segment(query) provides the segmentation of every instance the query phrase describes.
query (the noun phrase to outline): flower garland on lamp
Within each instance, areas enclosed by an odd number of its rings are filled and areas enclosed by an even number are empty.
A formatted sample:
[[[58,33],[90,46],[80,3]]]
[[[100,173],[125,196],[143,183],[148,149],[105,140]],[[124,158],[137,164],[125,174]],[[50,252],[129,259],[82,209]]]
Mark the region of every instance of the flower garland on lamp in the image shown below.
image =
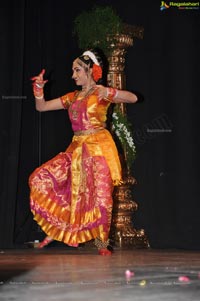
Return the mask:
[[[133,163],[136,158],[136,149],[135,144],[133,139],[133,135],[131,125],[126,116],[127,115],[123,115],[119,108],[116,105],[112,114],[112,124],[111,128],[120,142],[122,146],[124,153],[126,157],[126,163],[128,171],[130,171]]]

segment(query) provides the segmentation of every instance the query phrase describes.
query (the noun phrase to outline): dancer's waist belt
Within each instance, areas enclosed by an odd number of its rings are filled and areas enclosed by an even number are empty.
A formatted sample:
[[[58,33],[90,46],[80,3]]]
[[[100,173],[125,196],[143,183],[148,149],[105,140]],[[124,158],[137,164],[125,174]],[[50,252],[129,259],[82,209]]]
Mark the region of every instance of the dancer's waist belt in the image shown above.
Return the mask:
[[[89,130],[75,131],[74,134],[76,136],[80,136],[93,134],[105,129],[104,127],[100,127],[102,128],[88,129]]]

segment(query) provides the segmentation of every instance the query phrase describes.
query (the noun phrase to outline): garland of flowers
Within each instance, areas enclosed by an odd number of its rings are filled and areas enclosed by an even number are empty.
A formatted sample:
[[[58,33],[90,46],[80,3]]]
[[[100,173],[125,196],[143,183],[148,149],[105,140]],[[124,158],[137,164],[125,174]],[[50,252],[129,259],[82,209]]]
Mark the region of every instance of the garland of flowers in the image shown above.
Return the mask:
[[[123,114],[119,108],[115,104],[114,110],[112,114],[112,129],[116,135],[120,142],[126,155],[126,159],[127,167],[130,169],[136,157],[136,149],[133,138],[132,137],[132,132],[131,125],[127,118],[127,116]]]

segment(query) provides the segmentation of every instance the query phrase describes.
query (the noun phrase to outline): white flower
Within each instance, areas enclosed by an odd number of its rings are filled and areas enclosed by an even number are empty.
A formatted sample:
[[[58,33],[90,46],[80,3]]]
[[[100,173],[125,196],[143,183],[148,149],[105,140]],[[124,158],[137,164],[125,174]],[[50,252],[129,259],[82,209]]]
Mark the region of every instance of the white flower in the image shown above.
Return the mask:
[[[118,137],[120,137],[120,133],[117,129],[115,132]]]
[[[118,110],[115,110],[112,115],[113,118],[112,127],[113,130],[120,141],[122,145],[122,146],[126,152],[127,164],[130,167],[135,158],[136,152],[136,150],[133,138],[132,137],[131,129],[128,121],[126,117],[127,116],[122,115],[124,114]]]
[[[118,117],[116,113],[114,112],[112,115],[113,118],[117,120],[118,120]]]

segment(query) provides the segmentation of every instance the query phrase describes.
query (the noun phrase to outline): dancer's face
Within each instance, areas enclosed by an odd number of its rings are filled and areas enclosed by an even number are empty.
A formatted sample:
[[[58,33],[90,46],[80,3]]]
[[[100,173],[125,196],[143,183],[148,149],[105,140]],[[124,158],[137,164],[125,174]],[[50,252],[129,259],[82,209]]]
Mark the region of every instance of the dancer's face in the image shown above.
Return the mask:
[[[72,71],[73,73],[72,78],[75,80],[76,84],[76,85],[85,86],[90,81],[91,77],[90,68],[88,71],[86,65],[85,67],[79,64],[79,60],[77,59],[73,62]]]

